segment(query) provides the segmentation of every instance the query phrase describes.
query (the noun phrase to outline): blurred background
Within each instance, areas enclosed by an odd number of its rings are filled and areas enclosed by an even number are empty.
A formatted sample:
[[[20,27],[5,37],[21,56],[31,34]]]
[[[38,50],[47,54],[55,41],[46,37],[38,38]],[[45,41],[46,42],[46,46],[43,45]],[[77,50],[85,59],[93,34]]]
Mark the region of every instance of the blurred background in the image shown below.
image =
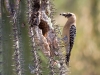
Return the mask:
[[[72,12],[76,14],[77,20],[77,33],[75,41],[74,47],[72,51],[70,62],[70,71],[71,71],[70,75],[100,75],[100,0],[55,0],[54,3],[56,8],[56,12],[55,17],[56,23],[62,26],[66,23],[67,19],[59,15],[60,13],[65,12]]]

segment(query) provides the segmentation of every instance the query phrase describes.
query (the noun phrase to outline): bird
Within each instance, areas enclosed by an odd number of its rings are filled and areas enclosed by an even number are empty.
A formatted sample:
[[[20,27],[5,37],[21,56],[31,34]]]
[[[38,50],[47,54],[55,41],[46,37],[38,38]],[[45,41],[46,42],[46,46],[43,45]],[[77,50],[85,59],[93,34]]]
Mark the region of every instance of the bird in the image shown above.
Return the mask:
[[[74,42],[76,35],[76,15],[73,13],[70,12],[66,13],[61,13],[60,15],[65,17],[66,19],[67,17],[67,21],[63,28],[62,35],[62,40],[63,40],[66,51],[65,60],[66,65],[69,66],[69,64],[71,53],[74,43]]]

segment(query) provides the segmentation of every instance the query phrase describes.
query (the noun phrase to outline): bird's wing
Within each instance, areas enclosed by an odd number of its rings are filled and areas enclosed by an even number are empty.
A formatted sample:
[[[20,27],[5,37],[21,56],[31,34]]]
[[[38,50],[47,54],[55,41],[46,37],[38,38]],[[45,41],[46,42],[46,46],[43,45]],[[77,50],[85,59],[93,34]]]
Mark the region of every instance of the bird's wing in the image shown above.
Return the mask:
[[[72,49],[74,44],[74,40],[76,35],[76,29],[75,25],[71,25],[70,30],[70,41],[67,48],[66,57],[66,65],[70,66],[69,65],[69,63],[71,52]]]
[[[76,34],[76,29],[75,25],[71,25],[70,30],[70,51],[71,51],[73,47],[74,41]]]

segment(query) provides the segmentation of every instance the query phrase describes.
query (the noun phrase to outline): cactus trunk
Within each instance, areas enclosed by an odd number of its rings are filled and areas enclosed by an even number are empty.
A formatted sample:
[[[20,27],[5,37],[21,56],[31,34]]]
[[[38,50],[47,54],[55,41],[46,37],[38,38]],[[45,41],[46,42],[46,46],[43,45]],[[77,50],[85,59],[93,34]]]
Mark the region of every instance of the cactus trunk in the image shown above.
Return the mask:
[[[62,64],[60,68],[58,66],[61,64],[57,65],[54,65],[54,64],[57,59],[61,63],[64,63],[62,58],[62,54],[59,53],[60,48],[59,48],[58,44],[56,44],[56,45],[52,42],[58,38],[57,34],[59,35],[58,27],[52,23],[55,20],[51,19],[53,18],[52,14],[54,14],[54,9],[50,1],[48,0],[43,0],[45,1],[39,0],[0,0],[0,75],[42,75],[61,75],[65,74],[66,71],[63,69],[66,69],[63,64]],[[47,37],[49,37],[52,44],[50,46],[47,39],[46,40],[47,33],[49,36]],[[54,40],[50,38],[51,34],[53,36]],[[55,52],[58,52],[58,56],[55,56]],[[45,27],[44,28],[41,26],[45,25]],[[51,32],[54,31],[54,33]],[[46,28],[48,29],[43,29]],[[47,54],[45,53],[48,52]],[[49,29],[50,27],[50,31]],[[55,42],[57,43],[57,41]],[[53,28],[54,27],[54,30]]]

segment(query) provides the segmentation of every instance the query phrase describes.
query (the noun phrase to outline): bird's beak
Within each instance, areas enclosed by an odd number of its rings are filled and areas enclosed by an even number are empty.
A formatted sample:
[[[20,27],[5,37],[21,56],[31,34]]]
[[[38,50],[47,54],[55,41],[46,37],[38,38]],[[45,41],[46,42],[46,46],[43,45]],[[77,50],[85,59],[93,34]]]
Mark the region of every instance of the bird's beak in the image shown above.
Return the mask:
[[[65,13],[60,13],[61,16],[65,16],[65,18],[67,14]]]
[[[59,15],[66,17],[68,17],[68,14],[66,13],[62,13]]]

